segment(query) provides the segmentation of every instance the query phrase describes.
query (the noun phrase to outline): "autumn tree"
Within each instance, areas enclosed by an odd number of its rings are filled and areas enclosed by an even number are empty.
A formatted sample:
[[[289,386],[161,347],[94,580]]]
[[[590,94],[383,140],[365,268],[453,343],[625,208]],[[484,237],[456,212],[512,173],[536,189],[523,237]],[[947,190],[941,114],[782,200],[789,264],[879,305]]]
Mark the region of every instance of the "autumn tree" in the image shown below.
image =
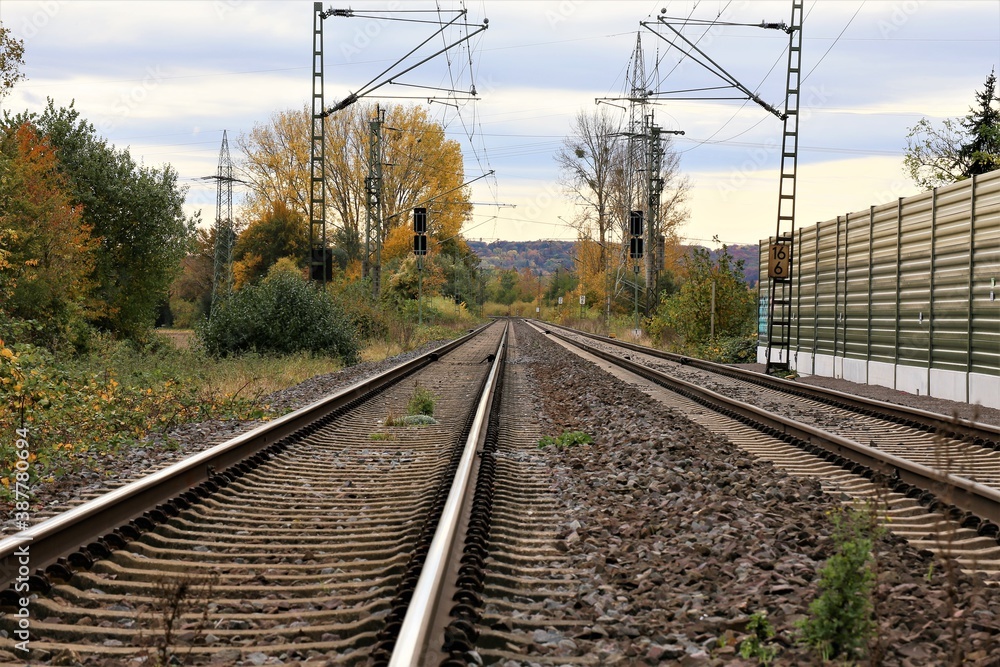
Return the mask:
[[[904,160],[904,170],[919,187],[927,189],[954,182],[1000,168],[1000,111],[996,106],[1000,99],[996,93],[996,75],[992,70],[986,81],[982,92],[976,91],[975,96],[976,103],[965,117],[944,119],[940,127],[936,127],[928,118],[923,118],[910,128],[906,138],[907,144]]]
[[[592,306],[599,305],[603,311],[609,288],[608,281],[608,268],[603,262],[603,248],[595,241],[589,238],[581,236],[575,244],[576,268],[587,303]]]
[[[213,292],[214,270],[214,256],[216,229],[214,225],[210,227],[201,227],[197,229],[189,251],[181,263],[181,269],[171,285],[169,293],[170,298],[169,302],[174,319],[175,326],[189,326],[210,312]]]
[[[92,124],[84,120],[72,106],[57,109],[51,99],[42,113],[26,113],[5,117],[4,125],[9,128],[28,123],[57,150],[59,171],[66,177],[72,205],[82,207],[82,219],[97,240],[92,277],[95,284],[94,296],[104,305],[95,318],[95,324],[121,337],[142,339],[153,325],[156,313],[188,249],[188,244],[198,218],[187,219],[182,210],[185,189],[178,184],[177,172],[169,165],[157,168],[136,164],[128,150],[116,149],[98,136]]]
[[[82,207],[72,204],[69,182],[59,171],[56,152],[45,137],[40,137],[28,122],[5,131],[0,144],[0,227],[5,235],[4,280],[9,297],[2,306],[7,316],[34,322],[35,341],[54,348],[65,342],[82,346],[86,337],[86,321],[100,312],[92,297],[94,286],[92,276],[98,244],[91,234],[92,227],[84,221]]]
[[[385,122],[382,128],[383,154],[383,260],[400,259],[410,250],[410,212],[413,207],[427,203],[429,232],[432,237],[442,239],[456,235],[470,212],[467,189],[462,187],[464,172],[459,143],[447,139],[441,126],[430,119],[426,107],[393,105],[385,108]],[[304,108],[276,113],[267,124],[256,126],[249,134],[238,137],[237,144],[244,154],[240,164],[244,177],[252,184],[247,203],[249,217],[261,217],[278,200],[302,215],[308,234],[310,111]],[[370,124],[377,116],[376,104],[359,102],[326,118],[325,170],[328,234],[333,243],[353,260],[360,259],[366,225],[366,203],[365,180],[369,173]]]
[[[244,215],[249,219],[262,219],[278,204],[298,213],[302,220],[308,221],[309,207],[310,112],[304,108],[300,110],[288,110],[273,113],[268,123],[256,124],[250,132],[239,136],[236,142],[243,155],[240,165],[243,177],[250,185],[244,207]]]
[[[575,118],[569,135],[556,155],[564,185],[581,211],[574,224],[583,239],[590,239],[596,231],[596,249],[602,276],[624,257],[614,239],[628,239],[628,212],[636,207],[646,211],[645,176],[637,182],[640,167],[634,164],[636,159],[642,159],[641,169],[646,170],[645,157],[630,155],[630,151],[645,150],[648,139],[632,136],[631,140],[607,110],[602,107],[590,112],[579,112]],[[655,182],[661,187],[659,215],[653,223],[651,245],[662,234],[665,238],[669,256],[678,243],[678,230],[690,215],[686,205],[691,183],[680,171],[680,155],[673,149],[670,136],[660,133],[664,151]],[[596,271],[592,271],[588,277],[593,284]]]
[[[0,23],[0,99],[6,96],[14,85],[25,78],[20,68],[24,65],[24,45],[23,40],[15,38],[7,28]]]
[[[756,296],[745,283],[742,260],[735,260],[724,244],[714,259],[707,248],[694,248],[682,262],[683,273],[679,290],[665,297],[653,319],[651,330],[660,333],[666,331],[676,334],[685,346],[694,347],[709,343],[712,330],[713,309],[712,304],[713,284],[715,294],[714,331],[716,338],[747,336],[753,332],[756,314]]]
[[[234,287],[239,288],[245,285],[256,282],[267,275],[269,269],[281,258],[288,257],[300,268],[305,267],[309,246],[308,228],[300,212],[291,208],[281,201],[277,200],[271,204],[271,208],[260,218],[252,221],[239,235],[234,250]]]
[[[451,299],[456,303],[476,304],[480,302],[479,293],[479,258],[474,255],[461,237],[452,237],[438,244],[438,252],[434,257],[434,263],[441,271],[443,282],[440,288],[441,295]]]
[[[555,159],[559,167],[563,184],[580,208],[582,213],[576,223],[578,230],[588,235],[591,229],[596,230],[600,251],[600,264],[604,267],[607,263],[606,250],[610,241],[613,224],[615,187],[621,187],[615,180],[615,169],[621,171],[625,156],[625,143],[618,124],[603,106],[589,113],[581,111],[575,116],[571,128],[571,135],[564,139],[563,146],[556,152]]]

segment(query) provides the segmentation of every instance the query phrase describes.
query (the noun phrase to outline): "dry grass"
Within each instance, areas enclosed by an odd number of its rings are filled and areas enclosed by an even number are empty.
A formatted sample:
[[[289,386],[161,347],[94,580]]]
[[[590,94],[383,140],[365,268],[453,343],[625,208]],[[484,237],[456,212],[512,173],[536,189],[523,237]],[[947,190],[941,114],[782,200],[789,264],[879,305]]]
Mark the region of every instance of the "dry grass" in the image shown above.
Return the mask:
[[[364,362],[379,362],[402,353],[406,351],[400,343],[393,341],[380,341],[375,340],[367,342],[360,352],[360,359]]]
[[[194,329],[156,329],[156,334],[160,335],[170,342],[176,349],[190,349],[194,335]]]
[[[211,393],[227,396],[235,395],[248,398],[255,398],[296,385],[314,376],[340,370],[343,366],[339,360],[329,357],[301,354],[281,357],[262,357],[250,355],[222,360],[213,364],[207,371],[205,384]]]

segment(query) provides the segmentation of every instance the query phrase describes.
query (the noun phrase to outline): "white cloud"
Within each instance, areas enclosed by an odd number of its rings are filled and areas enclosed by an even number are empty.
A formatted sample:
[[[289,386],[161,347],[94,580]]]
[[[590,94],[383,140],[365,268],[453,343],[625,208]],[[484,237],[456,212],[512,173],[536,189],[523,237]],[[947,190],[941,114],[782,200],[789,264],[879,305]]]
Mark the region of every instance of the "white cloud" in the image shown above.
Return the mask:
[[[214,188],[196,179],[215,172],[221,131],[227,128],[233,149],[236,137],[277,112],[309,102],[312,2],[230,0],[121,2],[2,0],[0,21],[26,39],[27,80],[2,101],[4,110],[41,110],[47,96],[66,106],[72,98],[83,116],[105,130],[109,139],[149,165],[171,162],[191,189],[187,209],[205,208],[205,219],[214,219]],[[573,238],[557,217],[571,218],[573,206],[558,197],[558,172],[553,157],[578,110],[593,110],[595,97],[617,96],[624,88],[637,31],[642,35],[647,66],[657,62],[666,89],[718,83],[708,74],[640,25],[666,5],[671,15],[714,18],[717,3],[552,0],[468,3],[472,24],[488,16],[490,28],[475,38],[472,69],[481,100],[463,107],[464,129],[450,106],[431,105],[448,123],[449,135],[464,142],[467,179],[481,173],[464,132],[474,129],[483,169],[496,169],[496,188],[488,178],[473,185],[474,200],[517,204],[517,208],[482,208],[474,223],[504,238]],[[900,0],[893,2],[808,2],[803,51],[803,112],[800,130],[800,219],[812,222],[876,203],[879,194],[909,188],[899,169],[906,132],[922,115],[937,119],[964,114],[993,65],[1000,65],[1000,3]],[[690,236],[752,242],[773,233],[777,192],[777,149],[782,123],[750,102],[670,101],[654,107],[657,123],[687,133],[673,143],[694,183]],[[428,34],[427,26],[388,24],[368,18],[333,18],[326,20],[326,94],[328,104],[361,86]],[[786,35],[739,26],[687,32],[715,59],[773,104],[783,98]],[[469,55],[463,52],[451,58],[451,73],[441,57],[406,76],[406,82],[442,86],[468,81]],[[788,21],[789,2],[728,2],[724,19],[739,22]],[[357,12],[398,7],[400,2],[356,0],[348,4]],[[726,183],[740,185],[722,197]]]

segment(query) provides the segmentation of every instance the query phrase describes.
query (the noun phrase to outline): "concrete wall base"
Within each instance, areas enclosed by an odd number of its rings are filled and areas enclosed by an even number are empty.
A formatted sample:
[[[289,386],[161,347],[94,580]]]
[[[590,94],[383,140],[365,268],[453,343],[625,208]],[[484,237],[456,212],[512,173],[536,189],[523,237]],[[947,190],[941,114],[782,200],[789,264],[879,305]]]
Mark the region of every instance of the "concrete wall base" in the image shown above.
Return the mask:
[[[836,357],[832,355],[792,351],[790,365],[800,375],[815,375],[840,378],[862,384],[870,384],[889,387],[900,391],[1000,409],[1000,376],[936,369],[930,369],[891,363]],[[766,348],[758,347],[757,356],[759,363],[766,363]]]

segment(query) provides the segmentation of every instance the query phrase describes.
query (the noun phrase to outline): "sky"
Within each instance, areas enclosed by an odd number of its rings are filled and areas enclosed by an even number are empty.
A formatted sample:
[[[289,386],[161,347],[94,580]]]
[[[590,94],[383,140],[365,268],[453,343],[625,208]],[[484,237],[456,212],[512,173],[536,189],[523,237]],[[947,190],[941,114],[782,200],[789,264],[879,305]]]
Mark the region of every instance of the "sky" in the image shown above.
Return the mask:
[[[788,38],[783,32],[735,24],[790,21],[792,3],[745,1],[482,0],[469,2],[405,0],[349,2],[334,0],[323,7],[354,10],[354,17],[334,16],[324,20],[325,97],[328,106],[357,90],[430,36],[428,44],[404,62],[403,69],[488,23],[487,29],[372,92],[365,99],[424,104],[462,147],[475,210],[463,231],[469,239],[498,240],[575,239],[578,232],[568,223],[577,213],[554,158],[578,113],[603,108],[623,118],[629,68],[639,35],[648,76],[655,93],[722,85],[720,80],[667,40],[673,34],[657,22],[657,16],[716,21],[712,26],[687,24],[683,34],[749,89],[774,106],[783,108]],[[313,1],[196,0],[178,1],[0,0],[0,22],[25,43],[25,78],[0,104],[4,111],[40,111],[51,97],[59,107],[72,103],[113,144],[148,166],[172,165],[188,190],[185,209],[215,219],[215,185],[204,177],[215,174],[224,129],[238,170],[237,138],[280,111],[310,104]],[[908,130],[924,117],[935,123],[965,115],[992,69],[1000,63],[1000,2],[939,0],[804,0],[797,218],[800,227],[919,192],[901,168]],[[775,233],[782,122],[754,102],[740,99],[694,100],[659,93],[646,110],[664,130],[681,132],[670,140],[690,188],[682,237],[692,242],[755,243]],[[386,19],[415,18],[438,20],[439,14],[409,12],[439,8],[447,21],[464,5],[469,29],[452,29],[435,38],[433,24]],[[453,96],[418,86],[462,90]]]

